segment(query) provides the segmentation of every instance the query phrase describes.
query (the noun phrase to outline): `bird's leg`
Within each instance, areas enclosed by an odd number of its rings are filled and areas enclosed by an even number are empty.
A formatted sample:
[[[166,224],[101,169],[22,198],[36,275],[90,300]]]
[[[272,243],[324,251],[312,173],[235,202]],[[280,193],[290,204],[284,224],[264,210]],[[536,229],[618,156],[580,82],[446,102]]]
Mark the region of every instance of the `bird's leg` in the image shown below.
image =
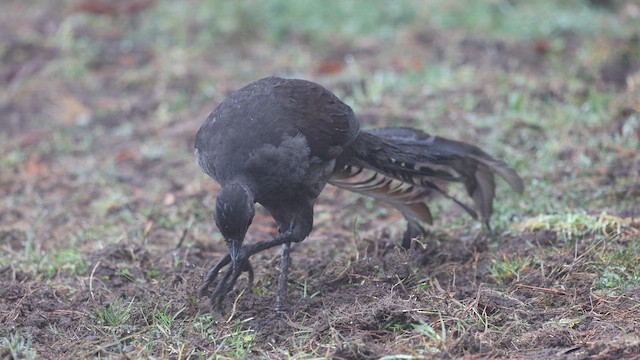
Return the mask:
[[[227,293],[231,291],[242,272],[248,272],[249,276],[249,286],[251,286],[253,279],[253,269],[249,261],[250,256],[269,248],[291,242],[294,238],[293,232],[290,230],[276,236],[271,240],[249,245],[242,248],[238,255],[237,265],[235,269],[230,265],[212,292],[208,294],[214,307],[218,307],[222,302]],[[216,280],[221,270],[231,262],[231,256],[227,254],[214,265],[207,273],[199,290],[200,297],[206,295],[209,288]],[[287,249],[287,260],[289,253]]]
[[[215,307],[219,307],[225,297],[227,293],[226,289],[228,281],[233,274],[233,268],[229,267],[221,280],[216,286],[211,294],[210,299],[211,304]],[[236,278],[237,280],[237,276],[233,276]]]
[[[219,260],[217,264],[209,269],[199,289],[199,295],[202,296],[206,295],[206,292],[210,285],[214,282],[217,277],[220,270],[225,266],[231,262],[231,258],[229,254],[228,254]]]
[[[220,305],[228,292],[232,290],[237,280],[242,273],[243,272],[248,272],[249,279],[248,284],[249,289],[252,285],[254,276],[253,269],[247,257],[246,259],[239,260],[235,270],[232,266],[228,267],[221,280],[215,287],[209,296],[212,304],[216,307]],[[213,267],[208,272],[199,289],[199,296],[205,296],[208,289],[218,276],[221,269],[225,266],[230,263],[230,256],[226,255]]]
[[[278,293],[277,293],[275,309],[277,312],[285,311],[287,306],[287,282],[289,266],[290,242],[282,243],[282,250],[280,270],[280,274],[278,282]]]

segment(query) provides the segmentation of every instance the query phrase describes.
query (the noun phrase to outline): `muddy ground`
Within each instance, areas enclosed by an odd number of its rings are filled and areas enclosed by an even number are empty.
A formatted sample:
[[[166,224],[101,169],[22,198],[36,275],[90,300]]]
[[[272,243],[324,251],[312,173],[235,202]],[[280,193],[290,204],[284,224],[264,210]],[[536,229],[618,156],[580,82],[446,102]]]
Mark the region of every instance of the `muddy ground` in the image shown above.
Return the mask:
[[[311,30],[268,33],[250,22],[255,14],[215,2],[190,1],[188,6],[169,2],[129,0],[106,5],[98,1],[4,2],[0,5],[0,156],[0,338],[1,358],[139,357],[304,358],[563,358],[574,359],[639,358],[640,348],[639,187],[640,90],[639,31],[628,24],[640,21],[634,2],[585,2],[589,10],[633,29],[625,33],[554,32],[529,38],[445,27],[419,20],[429,10],[415,3],[417,20],[408,11],[384,24],[396,30],[390,35],[330,32],[322,37]],[[245,277],[226,300],[223,311],[214,310],[196,292],[205,271],[227,250],[211,218],[217,185],[200,172],[192,158],[194,134],[209,111],[235,88],[269,74],[302,77],[322,83],[355,107],[363,126],[404,125],[477,144],[516,167],[528,186],[522,197],[499,184],[493,234],[447,201],[435,200],[436,225],[408,251],[399,247],[404,224],[399,213],[370,201],[328,186],[317,205],[314,230],[307,240],[293,247],[289,291],[290,309],[286,315],[273,312],[279,261],[277,248],[253,256],[254,287],[244,292]],[[245,242],[261,241],[277,233],[269,215],[260,207]],[[209,20],[217,10],[231,13]]]

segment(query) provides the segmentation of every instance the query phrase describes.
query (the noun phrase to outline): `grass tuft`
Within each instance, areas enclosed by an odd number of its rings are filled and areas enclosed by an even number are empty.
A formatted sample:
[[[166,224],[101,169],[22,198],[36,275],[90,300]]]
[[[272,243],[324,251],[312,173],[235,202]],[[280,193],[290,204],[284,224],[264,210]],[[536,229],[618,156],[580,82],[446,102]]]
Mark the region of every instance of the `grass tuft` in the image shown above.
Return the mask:
[[[0,358],[7,359],[33,359],[37,358],[37,352],[32,347],[32,341],[30,337],[25,337],[18,332],[16,332],[8,336],[4,337],[0,341]]]
[[[631,220],[622,218],[604,213],[597,215],[591,215],[584,213],[566,213],[564,214],[541,215],[527,219],[514,225],[517,230],[530,232],[544,230],[551,230],[556,232],[558,236],[566,240],[570,240],[587,235],[595,235],[607,237],[612,237],[622,235],[626,229],[630,228]]]

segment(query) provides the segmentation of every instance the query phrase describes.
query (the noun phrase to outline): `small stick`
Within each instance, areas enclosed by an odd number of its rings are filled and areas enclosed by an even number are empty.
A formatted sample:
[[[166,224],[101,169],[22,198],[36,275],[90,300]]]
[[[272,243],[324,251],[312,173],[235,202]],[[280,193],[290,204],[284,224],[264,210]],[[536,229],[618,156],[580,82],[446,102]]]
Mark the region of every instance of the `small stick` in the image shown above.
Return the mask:
[[[98,261],[91,271],[89,282],[89,287],[92,300],[96,301],[95,300],[95,299],[93,291],[93,281],[95,272],[98,266],[100,265],[101,261]]]
[[[527,289],[539,291],[549,293],[561,295],[569,295],[566,291],[551,289],[533,286],[526,285],[522,284],[517,284],[516,287],[521,288],[525,288]]]
[[[226,323],[229,323],[232,319],[235,314],[236,310],[237,304],[240,298],[244,293],[246,289],[243,289],[240,293],[236,298],[233,303],[232,309],[230,315],[226,321]]]
[[[194,219],[193,215],[191,215],[188,220],[187,223],[184,228],[182,234],[176,247],[176,249],[182,248],[181,247],[182,245],[187,235],[187,234],[193,223]]]

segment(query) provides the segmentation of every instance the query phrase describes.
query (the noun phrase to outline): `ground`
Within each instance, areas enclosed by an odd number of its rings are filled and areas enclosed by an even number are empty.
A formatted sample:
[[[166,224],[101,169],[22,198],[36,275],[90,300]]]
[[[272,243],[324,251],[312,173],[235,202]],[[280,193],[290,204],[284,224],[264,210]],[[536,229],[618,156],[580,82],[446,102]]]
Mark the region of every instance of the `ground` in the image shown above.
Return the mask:
[[[640,25],[640,5],[632,0],[510,1],[296,1],[272,0],[263,2],[130,0],[108,1],[89,0],[33,2],[11,0],[0,3],[0,330],[0,358],[334,358],[338,359],[489,358],[637,358],[640,353],[640,205]],[[313,80],[326,86],[354,108],[363,126],[403,125],[475,144],[514,167],[526,182],[525,194],[517,195],[499,183],[491,233],[457,207],[441,199],[431,204],[437,222],[408,251],[399,247],[404,225],[400,214],[370,200],[328,186],[317,203],[313,233],[293,249],[287,314],[273,312],[279,257],[277,248],[254,256],[255,280],[250,289],[244,277],[219,311],[196,293],[204,272],[227,251],[211,217],[217,185],[199,170],[193,158],[193,139],[205,116],[230,92],[251,81],[272,74]],[[260,207],[245,242],[263,241],[276,232],[271,217]]]

